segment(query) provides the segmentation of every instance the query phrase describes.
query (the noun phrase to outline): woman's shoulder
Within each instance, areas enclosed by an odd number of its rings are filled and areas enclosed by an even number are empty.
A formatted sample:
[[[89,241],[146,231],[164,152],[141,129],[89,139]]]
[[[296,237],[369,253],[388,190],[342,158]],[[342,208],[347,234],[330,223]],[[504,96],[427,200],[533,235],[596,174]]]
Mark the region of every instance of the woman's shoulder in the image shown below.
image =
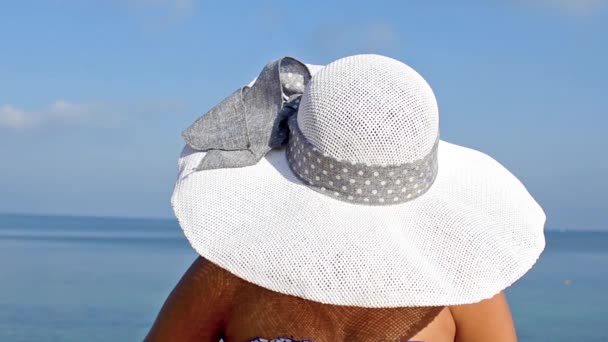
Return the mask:
[[[184,274],[163,305],[150,331],[144,341],[217,341],[221,338],[222,328],[229,311],[231,303],[230,296],[234,292],[236,283],[228,272],[199,256]]]
[[[486,341],[490,340],[500,342],[513,342],[517,341],[516,333],[514,325],[507,300],[504,292],[501,292],[491,297],[472,304],[459,305],[450,307],[450,311],[453,317],[456,327],[456,336],[458,340],[473,341]]]

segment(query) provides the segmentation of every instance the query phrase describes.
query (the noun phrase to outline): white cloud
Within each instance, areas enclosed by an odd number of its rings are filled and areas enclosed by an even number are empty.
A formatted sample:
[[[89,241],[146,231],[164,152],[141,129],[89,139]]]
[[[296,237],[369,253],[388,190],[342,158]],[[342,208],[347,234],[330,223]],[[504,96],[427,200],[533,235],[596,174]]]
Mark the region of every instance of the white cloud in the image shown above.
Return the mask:
[[[76,104],[68,102],[64,100],[57,100],[50,105],[48,109],[48,113],[53,119],[69,121],[77,121],[91,119],[94,115],[97,110],[98,109],[91,105]]]
[[[576,15],[586,15],[594,13],[602,9],[607,5],[608,1],[604,0],[527,0],[532,4],[536,4],[544,6],[549,8],[553,8],[561,11],[567,14]]]
[[[311,37],[311,45],[313,45],[315,50],[324,52],[325,55],[338,56],[363,52],[388,53],[399,49],[402,45],[402,40],[397,32],[387,22],[379,21],[374,22],[355,23],[324,22],[313,29]]]
[[[136,125],[143,120],[153,118],[164,120],[168,113],[175,113],[182,112],[188,107],[179,99],[164,98],[144,99],[146,98],[127,102],[95,103],[78,103],[67,101],[62,99],[56,100],[36,110],[23,109],[11,104],[0,104],[0,131],[4,129],[21,130],[43,127],[74,126],[100,128],[111,128]]]
[[[399,39],[398,35],[387,23],[381,22],[372,23],[365,27],[361,33],[363,38],[363,43],[367,48],[372,50],[379,49],[387,49],[395,47],[399,45]]]
[[[152,7],[163,8],[174,11],[183,13],[184,12],[190,12],[194,7],[194,0],[129,0],[129,2],[137,6],[144,7]]]
[[[15,129],[23,129],[53,123],[75,124],[92,123],[95,119],[99,118],[99,109],[95,106],[71,103],[64,100],[57,100],[40,110],[34,111],[28,111],[17,108],[9,104],[4,105],[0,107],[0,127]]]
[[[0,127],[5,127],[9,128],[18,129],[29,127],[33,124],[33,116],[32,114],[19,109],[13,107],[9,105],[5,105],[0,108]]]

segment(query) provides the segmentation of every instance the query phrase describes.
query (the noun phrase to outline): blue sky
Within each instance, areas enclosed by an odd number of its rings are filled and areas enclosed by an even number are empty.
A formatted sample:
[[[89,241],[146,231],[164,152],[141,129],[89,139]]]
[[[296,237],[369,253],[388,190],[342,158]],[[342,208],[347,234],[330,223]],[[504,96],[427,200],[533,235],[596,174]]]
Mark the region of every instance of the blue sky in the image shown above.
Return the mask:
[[[71,1],[3,1],[0,8],[0,212],[122,216],[172,217],[169,201],[176,174],[176,160],[183,144],[179,133],[202,113],[254,77],[268,61],[288,54],[311,64],[325,64],[343,56],[359,53],[381,53],[401,60],[419,71],[433,87],[440,106],[440,126],[443,139],[488,153],[517,175],[546,210],[549,229],[608,229],[608,163],[606,153],[608,54],[608,3],[603,0],[539,0],[491,2],[473,1],[403,1],[330,3],[321,1],[246,1],[141,0]]]

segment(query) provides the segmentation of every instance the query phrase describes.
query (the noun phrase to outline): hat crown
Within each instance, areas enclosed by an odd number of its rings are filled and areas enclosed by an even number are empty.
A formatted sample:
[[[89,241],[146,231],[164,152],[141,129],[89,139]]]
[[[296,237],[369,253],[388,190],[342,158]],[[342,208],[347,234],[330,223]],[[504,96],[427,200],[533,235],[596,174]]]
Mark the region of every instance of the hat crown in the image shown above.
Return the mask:
[[[302,97],[297,116],[298,125],[306,139],[322,152],[335,158],[352,162],[390,165],[408,163],[425,157],[431,150],[437,138],[439,126],[438,107],[433,91],[424,78],[413,69],[400,61],[384,56],[372,54],[361,54],[338,59],[319,70],[308,83]]]

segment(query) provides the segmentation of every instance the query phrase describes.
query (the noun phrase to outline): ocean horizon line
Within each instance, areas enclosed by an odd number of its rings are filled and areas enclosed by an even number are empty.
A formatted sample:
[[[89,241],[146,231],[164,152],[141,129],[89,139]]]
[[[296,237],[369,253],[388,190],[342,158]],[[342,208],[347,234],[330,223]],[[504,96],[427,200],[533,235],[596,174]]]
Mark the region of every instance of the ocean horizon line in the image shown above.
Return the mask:
[[[0,212],[0,217],[6,216],[23,217],[38,217],[61,218],[72,218],[76,219],[80,218],[85,219],[100,219],[117,220],[115,219],[124,220],[139,220],[162,221],[177,221],[174,217],[166,216],[168,217],[140,216],[131,216],[109,215],[80,214],[62,213],[35,213],[13,212]]]

